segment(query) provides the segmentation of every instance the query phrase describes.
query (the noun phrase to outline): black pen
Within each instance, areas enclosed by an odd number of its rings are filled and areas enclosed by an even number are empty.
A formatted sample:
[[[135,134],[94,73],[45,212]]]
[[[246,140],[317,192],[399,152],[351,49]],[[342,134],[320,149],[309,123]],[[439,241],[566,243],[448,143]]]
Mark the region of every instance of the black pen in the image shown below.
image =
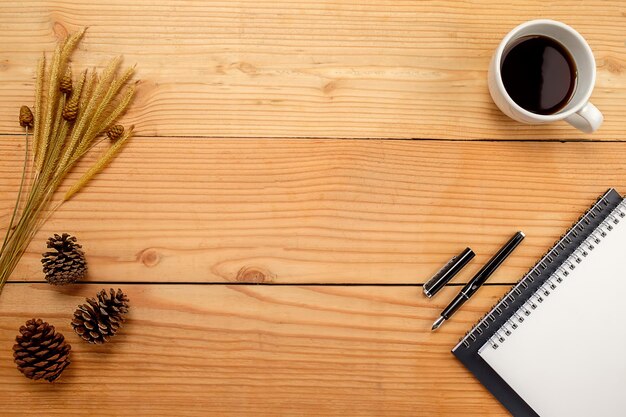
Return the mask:
[[[434,323],[431,330],[436,330],[458,310],[485,282],[501,264],[521,242],[525,236],[524,232],[518,231],[481,269],[462,289],[458,295],[453,300],[443,311],[438,319]]]

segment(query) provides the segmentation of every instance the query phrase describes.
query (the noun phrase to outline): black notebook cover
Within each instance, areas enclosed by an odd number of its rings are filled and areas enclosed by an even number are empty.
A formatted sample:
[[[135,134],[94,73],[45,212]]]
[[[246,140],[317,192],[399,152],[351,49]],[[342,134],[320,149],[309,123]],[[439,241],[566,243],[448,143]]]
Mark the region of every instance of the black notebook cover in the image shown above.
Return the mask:
[[[547,280],[594,230],[599,226],[622,200],[620,194],[613,189],[609,189],[555,244],[535,265],[460,341],[451,351],[505,407],[515,416],[527,416],[540,417],[491,367],[490,367],[477,352],[494,334]]]

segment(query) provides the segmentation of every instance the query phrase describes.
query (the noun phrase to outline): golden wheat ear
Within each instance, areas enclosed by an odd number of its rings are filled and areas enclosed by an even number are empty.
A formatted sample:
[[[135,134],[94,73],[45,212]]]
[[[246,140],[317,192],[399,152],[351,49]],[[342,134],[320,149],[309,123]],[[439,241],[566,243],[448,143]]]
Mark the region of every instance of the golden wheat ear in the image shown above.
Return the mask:
[[[90,182],[92,178],[104,169],[117,155],[132,135],[135,126],[132,126],[123,132],[120,137],[116,139],[114,143],[110,146],[92,167],[67,191],[62,201],[66,201],[70,199]]]

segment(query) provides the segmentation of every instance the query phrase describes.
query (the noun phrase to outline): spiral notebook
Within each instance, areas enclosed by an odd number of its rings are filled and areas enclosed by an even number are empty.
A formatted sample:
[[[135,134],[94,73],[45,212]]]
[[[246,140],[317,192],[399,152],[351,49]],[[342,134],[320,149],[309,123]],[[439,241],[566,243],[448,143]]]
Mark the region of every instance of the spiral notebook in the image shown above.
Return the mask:
[[[626,412],[626,325],[622,317],[626,314],[626,201],[611,188],[602,196],[504,297],[469,331],[452,352],[514,416],[570,417],[585,416],[623,416]]]

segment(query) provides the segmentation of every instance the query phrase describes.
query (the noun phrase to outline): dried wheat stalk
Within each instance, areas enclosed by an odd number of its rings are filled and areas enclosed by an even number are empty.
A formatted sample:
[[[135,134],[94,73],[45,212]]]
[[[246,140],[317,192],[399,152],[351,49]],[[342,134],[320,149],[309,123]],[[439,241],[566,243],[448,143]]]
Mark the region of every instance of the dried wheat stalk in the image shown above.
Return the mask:
[[[24,170],[15,208],[0,251],[0,291],[11,274],[35,233],[51,213],[81,190],[92,178],[112,161],[132,135],[132,126],[107,148],[89,170],[73,185],[66,192],[60,202],[53,204],[54,193],[61,187],[67,175],[81,158],[95,147],[129,106],[134,97],[135,85],[128,85],[134,73],[134,67],[127,69],[118,76],[121,56],[112,60],[100,76],[94,71],[81,73],[76,84],[72,82],[69,60],[73,52],[85,33],[84,29],[59,42],[49,62],[43,55],[38,65],[35,91],[34,120],[28,108],[20,110],[20,123],[25,129],[26,150]],[[34,151],[32,157],[27,156],[29,147]],[[32,130],[32,138],[29,143],[29,134]],[[117,132],[121,127],[115,126]]]

